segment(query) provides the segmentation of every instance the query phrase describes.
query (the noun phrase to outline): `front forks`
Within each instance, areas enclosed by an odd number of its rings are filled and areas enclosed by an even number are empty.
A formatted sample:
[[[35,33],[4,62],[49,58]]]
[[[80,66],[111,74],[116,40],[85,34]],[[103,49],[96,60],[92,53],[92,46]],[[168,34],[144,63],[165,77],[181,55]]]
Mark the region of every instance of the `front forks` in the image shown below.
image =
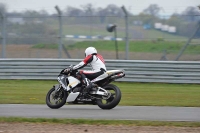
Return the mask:
[[[57,92],[61,89],[62,85],[61,84],[57,84],[55,85],[54,86],[56,92]]]

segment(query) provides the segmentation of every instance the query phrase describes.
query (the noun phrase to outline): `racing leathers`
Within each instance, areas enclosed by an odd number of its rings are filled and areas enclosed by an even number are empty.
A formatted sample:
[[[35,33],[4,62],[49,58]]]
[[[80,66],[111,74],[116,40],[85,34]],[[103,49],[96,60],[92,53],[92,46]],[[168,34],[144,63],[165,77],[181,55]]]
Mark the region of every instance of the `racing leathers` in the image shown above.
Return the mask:
[[[92,69],[93,70],[80,70],[77,74],[77,79],[78,77],[85,86],[86,90],[85,92],[89,92],[91,88],[92,88],[94,84],[90,81],[92,80],[93,81],[97,81],[105,78],[106,75],[107,77],[106,71],[105,62],[103,58],[100,54],[91,54],[89,55],[82,61],[78,64],[76,65],[71,69],[76,70],[77,70],[82,68],[89,64],[91,65]]]

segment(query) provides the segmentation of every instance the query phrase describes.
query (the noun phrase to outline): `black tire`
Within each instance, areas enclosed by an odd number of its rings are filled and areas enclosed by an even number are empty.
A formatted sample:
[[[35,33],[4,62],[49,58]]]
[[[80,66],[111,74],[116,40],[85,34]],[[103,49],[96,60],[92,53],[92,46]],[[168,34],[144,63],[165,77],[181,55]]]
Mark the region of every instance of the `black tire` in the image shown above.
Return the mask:
[[[61,88],[57,93],[56,97],[55,95],[55,91],[56,92],[54,87],[51,89],[50,89],[46,96],[46,102],[47,106],[53,109],[57,109],[63,106],[66,102],[66,101],[68,94],[65,90],[64,92],[64,89]],[[51,101],[51,97],[53,97],[53,99],[57,99],[59,98],[61,99],[57,102],[59,103],[54,103],[54,105]]]
[[[118,105],[119,101],[120,103],[121,97],[121,93],[120,89],[116,86],[112,84],[110,84],[106,85],[105,87],[102,87],[106,90],[112,91],[111,90],[115,92],[116,93],[110,93],[112,94],[109,99],[106,100],[106,103],[103,103],[103,100],[99,99],[96,101],[98,106],[102,109],[111,109]]]

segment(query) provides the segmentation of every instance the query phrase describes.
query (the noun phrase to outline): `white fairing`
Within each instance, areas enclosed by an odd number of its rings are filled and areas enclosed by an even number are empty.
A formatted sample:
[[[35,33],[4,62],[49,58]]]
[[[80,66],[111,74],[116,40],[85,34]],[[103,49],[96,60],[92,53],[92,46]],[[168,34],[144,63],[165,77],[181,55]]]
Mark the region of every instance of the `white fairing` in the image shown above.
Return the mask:
[[[79,84],[81,82],[79,80],[71,76],[68,77],[69,84],[67,86],[67,91],[68,91],[72,88],[73,88]]]
[[[69,84],[67,86],[67,91],[68,91],[72,88],[76,87],[80,82],[79,80],[71,76],[68,77]],[[74,92],[76,93],[71,92],[67,98],[66,102],[71,102],[75,101],[78,96],[80,93],[81,92]]]
[[[71,92],[67,98],[66,102],[71,102],[75,101],[78,96],[80,93],[81,92],[74,92],[76,93]]]

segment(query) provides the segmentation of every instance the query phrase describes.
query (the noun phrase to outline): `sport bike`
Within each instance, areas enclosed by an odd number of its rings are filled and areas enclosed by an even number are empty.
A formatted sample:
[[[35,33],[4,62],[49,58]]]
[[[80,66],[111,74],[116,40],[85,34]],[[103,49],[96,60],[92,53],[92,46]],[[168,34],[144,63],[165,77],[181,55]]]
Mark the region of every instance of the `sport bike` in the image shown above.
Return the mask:
[[[62,70],[61,72],[58,76],[58,80],[59,84],[54,85],[49,91],[46,96],[46,102],[47,106],[53,109],[57,109],[61,107],[66,104],[66,102],[70,104],[88,104],[97,105],[102,109],[111,109],[117,106],[121,99],[121,92],[119,88],[115,85],[109,83],[125,76],[125,74],[123,70],[110,70],[105,72],[103,79],[101,78],[99,79],[97,78],[90,81],[94,84],[94,86],[87,94],[83,93],[85,87],[76,76],[77,70],[72,70],[74,71],[69,71],[67,73],[62,73]],[[69,66],[69,69],[70,70],[70,68],[73,66]]]

